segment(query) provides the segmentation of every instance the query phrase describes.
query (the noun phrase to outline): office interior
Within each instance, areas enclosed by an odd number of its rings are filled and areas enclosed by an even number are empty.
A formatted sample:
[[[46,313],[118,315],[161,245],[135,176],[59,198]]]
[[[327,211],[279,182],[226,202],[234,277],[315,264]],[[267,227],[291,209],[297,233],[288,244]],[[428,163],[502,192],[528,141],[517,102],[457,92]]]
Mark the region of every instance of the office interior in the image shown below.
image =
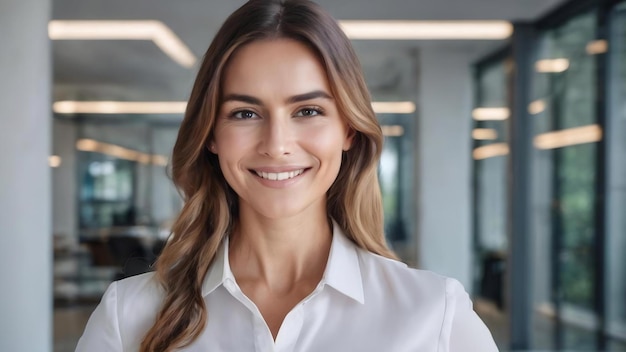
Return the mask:
[[[626,127],[626,0],[395,0],[376,2],[319,0],[343,25],[357,50],[385,137],[379,172],[388,242],[407,264],[459,279],[473,298],[475,309],[488,326],[501,351],[626,351]],[[244,1],[0,0],[0,120],[0,279],[0,351],[73,351],[88,318],[109,283],[149,270],[169,236],[169,226],[181,208],[181,198],[168,177],[168,162],[199,61],[222,21]],[[396,32],[385,30],[389,20],[401,20],[409,26]],[[358,20],[373,21],[362,24],[370,33],[360,32]]]

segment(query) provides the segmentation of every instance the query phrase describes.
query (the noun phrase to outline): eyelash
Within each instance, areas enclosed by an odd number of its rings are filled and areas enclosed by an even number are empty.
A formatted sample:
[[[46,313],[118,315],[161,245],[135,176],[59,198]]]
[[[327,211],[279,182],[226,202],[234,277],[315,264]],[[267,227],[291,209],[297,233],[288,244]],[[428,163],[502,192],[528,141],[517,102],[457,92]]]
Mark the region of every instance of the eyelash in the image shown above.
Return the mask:
[[[248,110],[238,110],[230,113],[228,117],[234,119],[240,120],[251,119],[249,118],[238,117],[239,114],[247,113],[251,113],[252,114],[257,115],[254,111]]]
[[[312,117],[322,115],[324,115],[324,111],[321,107],[315,106],[307,106],[298,110],[298,114],[305,110],[314,111],[315,113],[316,114],[312,116],[308,115],[302,115],[298,117]]]
[[[296,112],[296,117],[313,117],[317,116],[324,115],[324,111],[321,107],[315,106],[308,106],[300,109]],[[227,116],[230,118],[240,120],[244,120],[254,118],[252,117],[248,117],[246,118],[237,116],[244,113],[250,113],[257,116],[259,115],[255,112],[248,109],[243,109],[241,110],[236,110],[232,112]],[[313,111],[316,115],[300,115],[304,110]]]

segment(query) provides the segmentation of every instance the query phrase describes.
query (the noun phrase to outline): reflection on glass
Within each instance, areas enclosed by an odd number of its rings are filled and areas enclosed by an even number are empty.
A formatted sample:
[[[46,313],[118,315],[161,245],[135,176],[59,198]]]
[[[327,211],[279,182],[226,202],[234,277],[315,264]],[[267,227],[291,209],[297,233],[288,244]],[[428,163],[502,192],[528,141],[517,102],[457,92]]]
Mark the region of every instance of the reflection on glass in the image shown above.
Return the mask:
[[[416,266],[415,235],[415,225],[414,216],[415,212],[413,195],[414,191],[414,155],[415,151],[413,135],[415,119],[411,115],[399,114],[379,114],[379,119],[385,136],[381,158],[379,165],[379,181],[381,189],[383,202],[385,234],[388,242],[403,261],[411,265]]]
[[[540,33],[539,43],[532,86],[530,112],[533,118],[534,142],[536,148],[532,154],[532,194],[534,250],[533,264],[535,315],[534,326],[550,330],[555,328],[556,346],[544,339],[536,339],[534,348],[573,348],[594,349],[596,345],[594,330],[599,326],[593,308],[596,258],[594,257],[596,241],[595,222],[595,195],[597,160],[596,141],[602,136],[597,130],[595,108],[595,57],[587,53],[587,44],[595,39],[596,23],[596,13],[590,12],[573,18],[557,27]],[[556,326],[551,323],[556,316]]]
[[[154,123],[148,120],[137,119],[116,121],[87,118],[79,120],[63,121],[66,132],[62,140],[57,138],[55,143],[63,145],[64,159],[73,164],[75,177],[55,178],[54,183],[55,188],[75,195],[76,206],[59,203],[54,206],[67,207],[68,211],[58,211],[54,218],[57,223],[74,224],[77,232],[57,237],[59,244],[55,249],[55,300],[98,300],[111,281],[150,270],[150,265],[160,251],[168,235],[171,222],[181,208],[181,199],[166,173],[167,156],[171,154],[178,128],[175,123]]]
[[[129,225],[134,223],[133,188],[135,177],[135,163],[129,161],[112,158],[96,153],[81,153],[79,168],[82,182],[80,186],[80,202],[79,206],[80,212],[80,228],[99,228],[112,226]]]
[[[507,203],[507,169],[509,149],[507,137],[508,120],[510,116],[507,93],[507,62],[503,57],[494,61],[484,63],[476,66],[476,89],[477,95],[472,115],[474,122],[472,136],[474,140],[473,156],[474,160],[475,204],[474,210],[475,232],[476,283],[481,297],[500,309],[504,309],[504,282],[506,254],[508,244],[507,233],[508,210]]]
[[[609,335],[614,337],[614,341],[610,341],[611,351],[626,351],[626,217],[624,213],[626,209],[626,82],[626,2],[617,7],[612,17],[613,26],[610,38],[611,48],[610,59],[611,63],[609,67],[612,79],[609,92],[609,127],[607,131],[608,155],[608,183],[607,187],[608,195],[607,233],[606,249],[607,253],[605,260],[607,271],[606,277],[607,327]]]

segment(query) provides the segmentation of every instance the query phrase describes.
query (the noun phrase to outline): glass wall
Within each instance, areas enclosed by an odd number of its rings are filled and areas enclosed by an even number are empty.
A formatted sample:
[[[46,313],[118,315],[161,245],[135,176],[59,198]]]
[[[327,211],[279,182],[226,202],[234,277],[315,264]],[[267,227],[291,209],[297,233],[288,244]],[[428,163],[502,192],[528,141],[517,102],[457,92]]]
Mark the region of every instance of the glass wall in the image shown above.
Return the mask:
[[[473,137],[473,145],[475,198],[474,202],[475,254],[475,287],[479,287],[477,295],[493,303],[499,309],[504,308],[504,272],[508,242],[507,237],[508,202],[507,191],[508,137],[508,123],[507,68],[508,62],[504,53],[476,66],[475,70],[476,82],[476,100],[472,115],[474,120]]]
[[[71,209],[66,211],[55,211],[55,223],[70,224],[55,235],[55,298],[57,302],[98,301],[110,281],[150,270],[149,265],[155,260],[169,233],[169,225],[182,206],[180,197],[166,174],[166,168],[177,132],[177,125],[156,124],[139,117],[122,122],[120,118],[104,119],[85,117],[77,119],[55,119],[54,123],[57,128],[71,132],[55,136],[55,149],[64,149],[63,161],[73,160],[74,174],[69,177],[55,177],[53,183],[55,192],[77,194],[74,200],[56,197],[54,207]]]
[[[385,137],[379,168],[379,179],[383,200],[385,232],[388,243],[403,261],[409,265],[415,266],[417,262],[416,236],[412,235],[415,231],[415,203],[413,195],[415,191],[415,181],[414,176],[415,164],[414,157],[415,139],[415,117],[411,114],[379,114],[378,118],[382,126],[383,133]]]
[[[610,335],[622,340],[620,344],[614,338],[609,344],[610,350],[626,350],[626,304],[626,240],[626,90],[626,2],[616,7],[611,17],[612,27],[610,31],[609,72],[609,112],[606,132],[608,144],[607,202],[608,206],[607,222],[606,257],[606,277],[607,285],[604,299],[607,303],[607,328]]]
[[[499,191],[512,167],[529,170],[530,183],[527,219],[514,219],[529,223],[529,235],[531,248],[525,261],[530,274],[531,319],[528,323],[528,350],[551,350],[626,351],[626,218],[624,214],[626,202],[626,5],[624,1],[614,5],[601,7],[599,2],[573,0],[533,24],[534,35],[524,40],[525,45],[532,48],[528,62],[516,62],[514,66],[532,68],[527,86],[513,86],[511,92],[525,92],[514,96],[527,96],[527,110],[511,118],[528,119],[530,134],[523,137],[514,134],[507,122],[481,121],[475,122],[477,128],[502,129],[504,134],[529,139],[531,146],[527,163],[522,158],[495,166],[496,160],[507,157],[488,154],[483,159],[476,154],[481,147],[501,143],[508,145],[507,140],[475,141],[475,247],[479,255],[484,255],[486,249],[496,248],[494,238],[502,238],[504,257],[517,248],[506,248],[510,219],[505,211],[498,213],[494,208],[507,209],[516,199],[507,198],[506,189]],[[511,56],[504,55],[499,61],[492,56],[478,63],[476,76],[477,108],[501,106],[510,108],[508,99],[488,100],[499,95],[485,93],[490,70],[496,71],[500,64],[500,97],[507,91],[506,58]],[[483,272],[481,279],[491,286],[501,285],[497,278],[491,278]],[[503,314],[513,322],[526,321],[524,317],[512,317],[505,307]],[[507,281],[516,281],[515,271],[511,271]],[[502,222],[490,220],[495,214],[500,214]]]
[[[596,345],[593,330],[597,328],[597,318],[594,312],[594,271],[598,261],[594,256],[596,241],[595,215],[597,164],[597,143],[599,139],[595,101],[595,57],[587,52],[586,46],[595,40],[596,15],[593,11],[572,18],[557,27],[540,31],[534,67],[535,72],[531,92],[532,103],[529,108],[534,124],[532,164],[536,170],[533,181],[536,208],[534,214],[538,219],[534,221],[536,228],[543,227],[535,235],[535,243],[547,244],[545,235],[549,233],[549,250],[540,252],[542,256],[548,254],[547,258],[537,258],[536,263],[542,263],[543,268],[535,267],[535,277],[539,284],[536,299],[538,325],[542,315],[547,318],[554,313],[563,323],[556,326],[557,346],[565,348],[581,347],[592,350]],[[544,275],[547,263],[551,277]],[[546,197],[550,197],[549,209],[546,205]],[[542,170],[547,161],[552,166]]]

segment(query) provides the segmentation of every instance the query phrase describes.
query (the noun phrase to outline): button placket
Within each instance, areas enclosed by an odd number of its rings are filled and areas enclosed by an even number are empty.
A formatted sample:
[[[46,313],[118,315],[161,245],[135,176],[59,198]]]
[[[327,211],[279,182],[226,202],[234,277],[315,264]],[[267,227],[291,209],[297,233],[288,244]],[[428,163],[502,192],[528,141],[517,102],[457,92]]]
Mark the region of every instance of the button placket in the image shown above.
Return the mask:
[[[256,351],[261,352],[270,351],[274,351],[274,342],[270,332],[264,320],[259,316],[255,313],[252,313],[254,321],[254,327],[255,343]]]
[[[288,313],[283,322],[276,340],[275,347],[276,352],[291,352],[295,351],[297,341],[300,335],[303,324],[303,309],[304,302],[296,306],[292,311]]]
[[[228,278],[223,283],[224,287],[228,290],[230,294],[248,309],[252,320],[253,318],[253,323],[255,346],[256,351],[261,352],[269,352],[274,351],[274,341],[270,331],[261,314],[258,308],[241,290],[236,283],[232,279]]]

